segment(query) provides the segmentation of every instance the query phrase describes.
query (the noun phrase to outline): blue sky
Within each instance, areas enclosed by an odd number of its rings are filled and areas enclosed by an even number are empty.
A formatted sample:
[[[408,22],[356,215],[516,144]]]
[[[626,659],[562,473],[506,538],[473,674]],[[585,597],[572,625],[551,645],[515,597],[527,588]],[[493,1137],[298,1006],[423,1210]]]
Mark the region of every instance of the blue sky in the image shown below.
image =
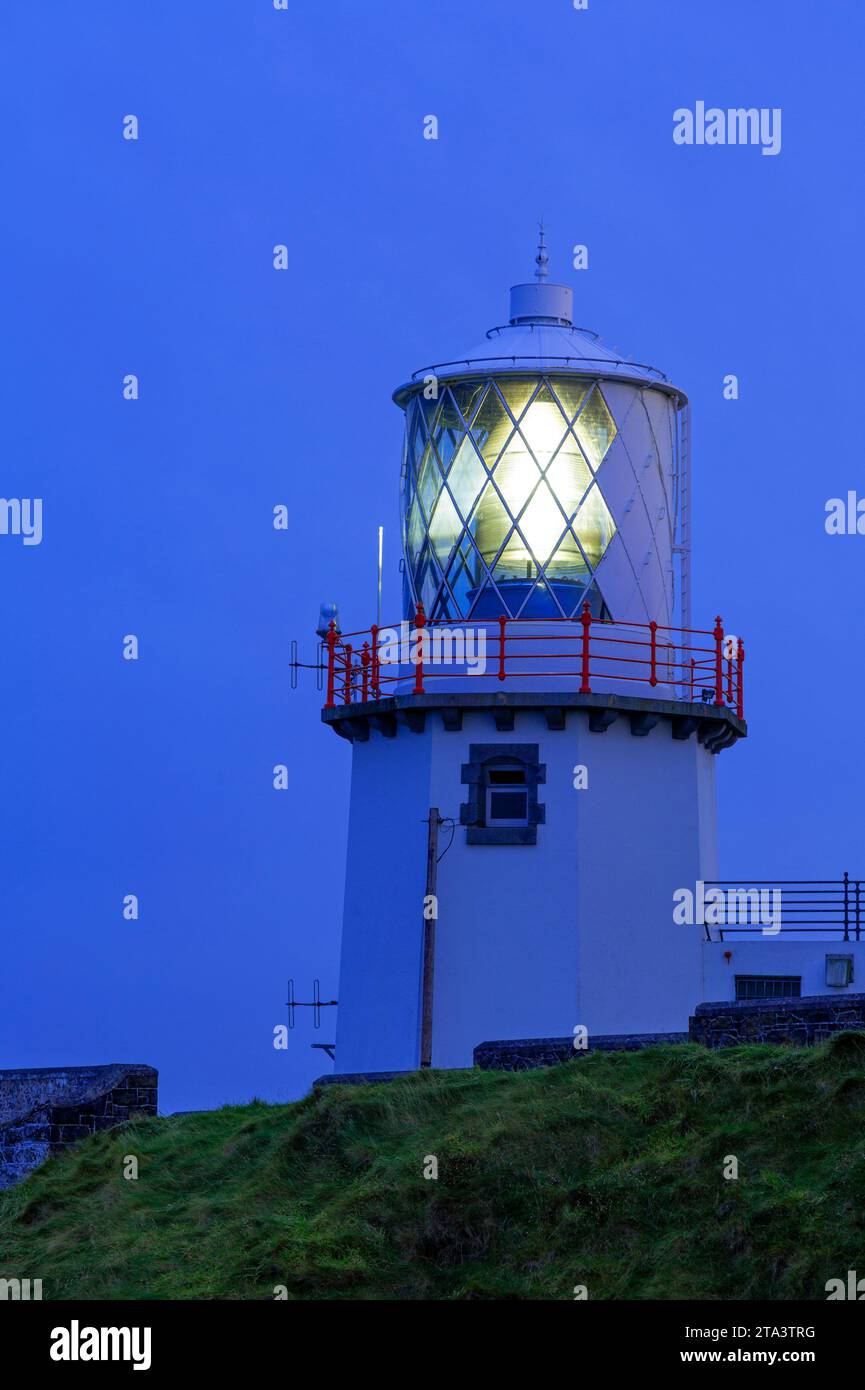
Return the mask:
[[[730,877],[865,874],[857,697],[865,676],[864,537],[825,535],[825,500],[864,488],[857,394],[862,321],[861,5],[737,0],[715,7],[667,0],[594,0],[580,13],[569,0],[291,1],[285,13],[266,0],[7,1],[0,16],[3,335],[0,495],[44,499],[42,545],[0,535],[2,774],[0,805],[0,1066],[144,1060],[160,1067],[164,1110],[301,1094],[324,1065],[308,1043],[333,1037],[301,1017],[286,1054],[271,1047],[291,974],[304,998],[318,975],[325,998],[336,993],[350,750],[319,724],[315,686],[289,690],[289,642],[296,637],[309,655],[320,600],[335,597],[352,628],[373,619],[376,526],[385,525],[385,615],[399,616],[397,502],[402,419],[389,394],[416,367],[464,347],[506,316],[508,286],[531,275],[537,218],[546,218],[552,275],[575,285],[575,318],[627,354],[660,367],[690,394],[694,414],[695,622],[721,614],[746,639],[749,740],[719,759],[721,872]],[[782,108],[782,151],[673,144],[673,110],[696,104]],[[574,243],[589,246],[589,270],[569,268]],[[273,764],[289,765],[290,790],[272,790]],[[122,920],[124,894],[140,896],[140,920]],[[124,634],[140,637],[140,660],[121,659]],[[288,246],[290,270],[273,271],[273,244]],[[139,375],[140,400],[123,401],[121,380]],[[740,399],[723,400],[724,374],[739,376]],[[289,506],[288,530],[273,531],[272,508]],[[141,120],[136,143],[120,134],[128,113]],[[422,139],[425,115],[438,115],[439,140]]]

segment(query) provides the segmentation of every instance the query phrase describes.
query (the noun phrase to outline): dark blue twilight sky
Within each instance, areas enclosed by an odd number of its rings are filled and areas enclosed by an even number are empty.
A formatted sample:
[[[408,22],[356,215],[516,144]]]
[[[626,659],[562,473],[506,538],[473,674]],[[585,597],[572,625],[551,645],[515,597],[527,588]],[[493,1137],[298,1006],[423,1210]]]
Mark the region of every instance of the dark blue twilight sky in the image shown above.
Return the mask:
[[[859,697],[865,675],[864,538],[825,535],[825,500],[865,486],[859,398],[862,333],[862,4],[805,0],[592,0],[583,13],[566,0],[291,0],[282,12],[269,0],[4,0],[1,19],[3,338],[0,495],[44,499],[43,544],[0,535],[0,703],[2,709],[0,1067],[137,1059],[160,1067],[164,1110],[299,1095],[323,1066],[309,1018],[300,1019],[287,1054],[271,1047],[291,973],[305,998],[316,974],[327,998],[336,991],[350,749],[319,725],[315,688],[289,690],[289,639],[309,641],[321,599],[336,596],[351,627],[373,618],[375,526],[386,525],[385,615],[398,615],[397,489],[402,419],[389,394],[416,367],[465,347],[506,317],[508,285],[531,276],[537,217],[547,221],[552,275],[575,284],[576,319],[625,353],[660,366],[692,396],[694,416],[696,622],[720,613],[747,641],[749,741],[720,758],[720,844],[725,875],[865,875]],[[674,146],[672,112],[696,104],[783,108],[782,151]],[[590,270],[570,270],[570,247],[588,244]],[[289,764],[290,791],[272,789],[272,766]],[[124,634],[139,635],[139,662],[121,659]],[[140,895],[140,920],[122,920],[125,893]],[[123,401],[121,379],[138,373],[141,399]],[[290,271],[273,271],[273,244],[289,246]],[[139,141],[120,138],[124,115],[140,117]],[[739,375],[740,400],[722,399],[724,374]],[[272,508],[289,505],[288,532],[273,531]],[[438,142],[421,138],[426,114],[440,118]]]

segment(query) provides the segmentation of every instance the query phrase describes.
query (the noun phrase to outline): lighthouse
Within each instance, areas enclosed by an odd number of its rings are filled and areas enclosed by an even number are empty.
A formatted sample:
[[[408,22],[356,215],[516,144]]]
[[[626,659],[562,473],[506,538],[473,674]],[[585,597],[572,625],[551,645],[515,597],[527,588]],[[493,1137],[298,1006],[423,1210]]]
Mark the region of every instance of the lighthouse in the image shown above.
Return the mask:
[[[609,350],[595,333],[574,325],[572,288],[550,282],[543,234],[532,280],[512,287],[507,321],[449,360],[422,365],[393,392],[405,421],[401,479],[403,613],[355,631],[326,628],[327,690],[322,720],[351,745],[352,766],[335,1063],[338,1074],[471,1066],[475,1046],[493,1040],[679,1031],[704,995],[702,935],[675,916],[682,892],[717,878],[715,759],[744,735],[743,644],[715,615],[695,624],[690,611],[690,501],[687,397],[661,371]]]

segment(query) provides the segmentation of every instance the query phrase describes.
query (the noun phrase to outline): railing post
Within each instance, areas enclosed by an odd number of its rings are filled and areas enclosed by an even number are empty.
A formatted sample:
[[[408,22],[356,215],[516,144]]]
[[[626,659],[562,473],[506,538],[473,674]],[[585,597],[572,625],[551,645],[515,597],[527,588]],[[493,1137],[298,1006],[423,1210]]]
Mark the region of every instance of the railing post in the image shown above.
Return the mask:
[[[656,656],[657,658],[657,642],[656,635],[658,626],[656,621],[652,620],[649,625],[650,627],[650,684],[653,688],[657,683]]]
[[[582,624],[581,684],[578,693],[591,693],[590,678],[590,627],[592,619],[589,601],[585,601],[580,620]]]
[[[744,642],[739,638],[738,645],[737,699],[736,706],[737,716],[741,721],[744,717],[743,690],[743,666],[745,655]]]
[[[373,693],[376,698],[380,698],[379,656],[378,653],[378,642],[379,626],[374,624],[371,629],[371,688]]]
[[[344,660],[345,664],[344,671],[343,702],[347,704],[351,703],[352,691],[352,644],[346,643],[344,647]]]
[[[844,891],[844,942],[849,941],[849,878],[848,873],[846,870],[843,877]]]
[[[505,631],[506,617],[501,614],[498,620],[499,624],[499,662],[498,679],[503,682],[505,678]]]
[[[417,632],[416,661],[416,673],[414,689],[415,694],[424,694],[423,677],[423,631],[426,621],[423,603],[418,603],[414,623]]]
[[[860,880],[855,880],[855,930],[856,940],[860,941]]]
[[[369,644],[366,640],[363,644],[361,659],[362,673],[362,700],[364,703],[368,700],[369,692],[369,668],[371,660],[369,649]]]
[[[721,617],[717,616],[713,636],[715,640],[715,705],[723,705],[723,644],[724,634]]]
[[[691,702],[693,703],[694,698],[695,680],[695,657],[690,657],[690,692]]]
[[[329,624],[326,639],[328,653],[327,666],[327,694],[325,708],[335,708],[335,654],[336,634],[335,621],[331,620]]]

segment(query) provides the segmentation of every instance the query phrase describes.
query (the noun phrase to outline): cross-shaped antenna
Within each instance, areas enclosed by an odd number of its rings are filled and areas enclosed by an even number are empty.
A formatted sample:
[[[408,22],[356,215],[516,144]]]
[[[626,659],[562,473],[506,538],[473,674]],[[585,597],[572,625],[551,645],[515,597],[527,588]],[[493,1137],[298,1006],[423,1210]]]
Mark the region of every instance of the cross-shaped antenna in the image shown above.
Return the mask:
[[[326,669],[326,663],[324,659],[324,642],[319,642],[316,653],[317,661],[306,663],[298,660],[298,645],[296,640],[292,638],[290,646],[291,652],[289,664],[291,675],[291,689],[297,689],[297,674],[299,669],[310,669],[316,671],[316,688],[320,693],[323,689],[323,674]]]
[[[320,1028],[322,1008],[336,1006],[338,1001],[334,999],[327,1001],[320,998],[320,983],[317,977],[314,981],[312,1001],[297,1001],[294,992],[294,981],[292,977],[288,981],[288,997],[286,1002],[288,1011],[288,1028],[293,1029],[295,1025],[295,1008],[300,1007],[309,1007],[313,1009],[314,1028]]]
[[[310,669],[316,671],[316,684],[318,692],[323,690],[323,672],[327,669],[326,650],[326,641],[331,622],[333,622],[338,634],[340,630],[338,604],[328,602],[321,604],[316,634],[318,638],[315,661],[309,663],[298,660],[298,645],[296,640],[291,640],[291,653],[289,665],[291,676],[291,689],[297,689],[297,673],[299,669]]]

